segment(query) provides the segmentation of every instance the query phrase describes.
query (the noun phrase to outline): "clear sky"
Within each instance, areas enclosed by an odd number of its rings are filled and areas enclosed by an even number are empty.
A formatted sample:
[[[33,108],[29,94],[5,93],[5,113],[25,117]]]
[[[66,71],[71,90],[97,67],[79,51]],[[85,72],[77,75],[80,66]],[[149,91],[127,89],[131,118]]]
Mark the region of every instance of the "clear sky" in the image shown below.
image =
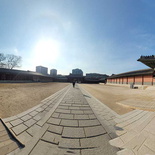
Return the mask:
[[[35,71],[35,67],[38,65],[47,66],[49,70],[53,68],[57,69],[59,74],[69,74],[74,68],[78,68],[82,69],[84,73],[98,73],[111,75],[113,72],[115,74],[129,71],[148,68],[136,60],[142,55],[155,55],[155,0],[0,0],[0,52],[7,54],[11,53],[22,56],[22,67],[19,69]]]

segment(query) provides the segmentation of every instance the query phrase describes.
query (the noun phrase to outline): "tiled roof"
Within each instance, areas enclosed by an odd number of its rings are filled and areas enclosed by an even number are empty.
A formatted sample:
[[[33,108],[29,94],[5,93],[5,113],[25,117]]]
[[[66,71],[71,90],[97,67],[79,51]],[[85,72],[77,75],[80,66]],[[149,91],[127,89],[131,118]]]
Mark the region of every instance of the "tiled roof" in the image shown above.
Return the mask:
[[[31,71],[15,70],[13,69],[0,68],[0,74],[2,73],[6,73],[10,74],[8,73],[13,74],[18,74],[31,75],[44,76],[49,77],[49,75],[46,75],[39,73]]]
[[[121,77],[132,76],[145,75],[153,74],[154,70],[149,68],[150,69],[146,69],[133,71],[122,73],[113,75],[109,77],[108,78],[108,79]]]

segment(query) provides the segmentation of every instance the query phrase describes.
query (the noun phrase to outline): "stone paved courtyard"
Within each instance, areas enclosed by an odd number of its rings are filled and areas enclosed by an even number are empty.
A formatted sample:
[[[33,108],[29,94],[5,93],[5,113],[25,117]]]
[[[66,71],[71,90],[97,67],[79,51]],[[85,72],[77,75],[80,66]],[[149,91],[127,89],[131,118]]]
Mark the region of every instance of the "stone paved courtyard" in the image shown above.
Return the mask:
[[[154,139],[154,112],[149,112],[141,110],[135,110],[123,115],[119,115],[88,93],[78,85],[74,88],[70,85],[68,86],[42,101],[39,105],[13,117],[2,119],[1,128],[5,134],[8,130],[5,140],[1,138],[0,145],[0,150],[1,154],[16,155],[90,155],[95,155],[132,154],[138,155],[155,152]],[[143,138],[137,141],[137,137],[142,137],[144,134]],[[148,142],[151,141],[151,144]],[[11,134],[11,138],[9,138]]]

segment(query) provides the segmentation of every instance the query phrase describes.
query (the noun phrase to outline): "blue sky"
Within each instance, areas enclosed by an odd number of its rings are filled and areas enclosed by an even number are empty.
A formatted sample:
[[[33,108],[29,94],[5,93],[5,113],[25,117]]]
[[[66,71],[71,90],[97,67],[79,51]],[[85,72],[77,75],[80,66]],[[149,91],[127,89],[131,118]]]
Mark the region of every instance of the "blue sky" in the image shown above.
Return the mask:
[[[35,67],[38,65],[47,66],[49,70],[53,68],[57,69],[59,74],[68,74],[75,68],[79,68],[83,70],[84,74],[87,73],[115,74],[129,71],[147,68],[147,67],[136,60],[142,55],[155,55],[155,0],[0,0],[0,52],[7,54],[11,53],[22,56],[22,67],[19,69],[35,71]]]

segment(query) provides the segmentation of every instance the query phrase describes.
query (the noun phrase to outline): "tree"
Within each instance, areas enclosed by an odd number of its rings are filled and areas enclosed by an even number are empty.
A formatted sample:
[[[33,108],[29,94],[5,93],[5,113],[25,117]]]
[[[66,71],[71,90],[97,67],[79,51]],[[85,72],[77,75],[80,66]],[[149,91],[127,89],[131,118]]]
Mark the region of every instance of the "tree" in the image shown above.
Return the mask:
[[[6,59],[5,55],[2,53],[0,53],[0,67],[3,67],[1,68],[5,67],[5,62],[4,62]]]
[[[6,61],[5,59],[6,68],[13,69],[15,67],[20,67],[21,66],[21,62],[22,60],[21,56],[17,56],[12,54],[8,54],[7,56],[6,54]]]
[[[21,56],[17,56],[13,54],[9,54],[5,55],[2,53],[0,53],[0,68],[6,68],[13,69],[15,67],[20,67],[21,66],[21,62],[22,60]]]

